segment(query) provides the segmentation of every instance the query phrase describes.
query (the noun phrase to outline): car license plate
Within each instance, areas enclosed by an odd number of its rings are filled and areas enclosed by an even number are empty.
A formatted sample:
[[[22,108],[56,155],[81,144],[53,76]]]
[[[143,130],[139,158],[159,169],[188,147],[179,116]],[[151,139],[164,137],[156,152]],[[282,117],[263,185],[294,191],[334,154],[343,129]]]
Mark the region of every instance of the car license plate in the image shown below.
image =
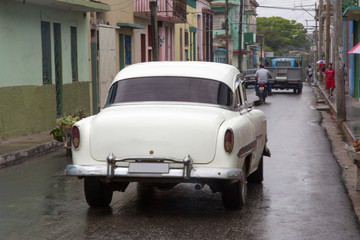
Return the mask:
[[[259,87],[259,90],[262,91],[264,90],[264,87]]]
[[[169,164],[165,163],[129,163],[129,172],[132,173],[168,173],[169,171]]]

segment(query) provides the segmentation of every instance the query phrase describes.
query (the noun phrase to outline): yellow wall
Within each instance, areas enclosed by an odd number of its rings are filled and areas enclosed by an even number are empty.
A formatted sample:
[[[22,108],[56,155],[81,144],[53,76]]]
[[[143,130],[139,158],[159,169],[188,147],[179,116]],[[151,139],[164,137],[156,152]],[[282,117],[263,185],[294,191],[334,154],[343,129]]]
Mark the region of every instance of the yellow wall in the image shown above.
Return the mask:
[[[197,21],[196,8],[190,7],[192,6],[187,5],[187,23],[181,23],[175,24],[175,31],[174,35],[175,39],[175,61],[186,61],[186,57],[185,52],[187,49],[189,58],[191,58],[190,57],[192,53],[190,53],[191,49],[190,48],[191,45],[196,48],[196,44],[194,44],[191,40],[191,34],[189,30],[189,26],[196,28],[197,26]],[[189,40],[188,38],[189,45],[185,47],[185,34],[186,30],[189,34],[188,35]],[[181,45],[180,39],[180,32],[182,32],[182,57],[181,59],[180,48],[181,50],[180,43]],[[196,61],[196,57],[195,55],[195,59]],[[195,39],[197,39],[196,36]]]

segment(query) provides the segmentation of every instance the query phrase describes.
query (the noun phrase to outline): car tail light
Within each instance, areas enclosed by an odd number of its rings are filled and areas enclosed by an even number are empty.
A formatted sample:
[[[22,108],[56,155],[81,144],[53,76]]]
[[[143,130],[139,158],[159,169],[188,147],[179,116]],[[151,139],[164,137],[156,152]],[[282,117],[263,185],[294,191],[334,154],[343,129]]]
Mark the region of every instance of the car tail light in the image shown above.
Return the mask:
[[[224,142],[224,147],[226,152],[231,153],[232,149],[233,149],[234,141],[234,135],[232,130],[231,129],[227,129],[229,130],[226,130]]]
[[[80,135],[79,128],[76,126],[75,125],[72,129],[72,143],[74,147],[74,148],[78,148],[80,144]]]

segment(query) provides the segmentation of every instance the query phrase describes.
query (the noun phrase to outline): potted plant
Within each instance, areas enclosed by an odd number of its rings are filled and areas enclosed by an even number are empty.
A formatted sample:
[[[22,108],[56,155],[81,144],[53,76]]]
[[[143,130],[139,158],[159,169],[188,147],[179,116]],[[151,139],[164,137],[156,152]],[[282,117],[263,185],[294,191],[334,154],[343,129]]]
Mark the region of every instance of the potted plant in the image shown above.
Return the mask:
[[[78,121],[83,118],[87,117],[87,114],[86,114],[81,110],[77,112],[76,113],[65,116],[62,117],[56,120],[57,126],[57,127],[53,129],[49,134],[53,135],[54,139],[60,142],[64,142],[64,146],[68,153],[71,149],[71,142],[72,126]]]

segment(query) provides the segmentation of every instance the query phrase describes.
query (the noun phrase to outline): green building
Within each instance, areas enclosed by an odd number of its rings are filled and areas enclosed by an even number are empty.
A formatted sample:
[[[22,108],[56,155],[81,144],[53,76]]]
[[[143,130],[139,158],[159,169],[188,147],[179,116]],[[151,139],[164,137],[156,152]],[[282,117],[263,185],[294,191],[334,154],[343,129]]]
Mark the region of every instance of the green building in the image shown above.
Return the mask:
[[[42,1],[28,0],[1,0],[0,6],[0,140],[52,129],[56,124],[56,118],[82,110],[88,113],[90,112],[90,103],[88,16],[86,12],[110,10],[109,6],[101,3],[81,0],[64,1],[60,0],[46,0]]]

